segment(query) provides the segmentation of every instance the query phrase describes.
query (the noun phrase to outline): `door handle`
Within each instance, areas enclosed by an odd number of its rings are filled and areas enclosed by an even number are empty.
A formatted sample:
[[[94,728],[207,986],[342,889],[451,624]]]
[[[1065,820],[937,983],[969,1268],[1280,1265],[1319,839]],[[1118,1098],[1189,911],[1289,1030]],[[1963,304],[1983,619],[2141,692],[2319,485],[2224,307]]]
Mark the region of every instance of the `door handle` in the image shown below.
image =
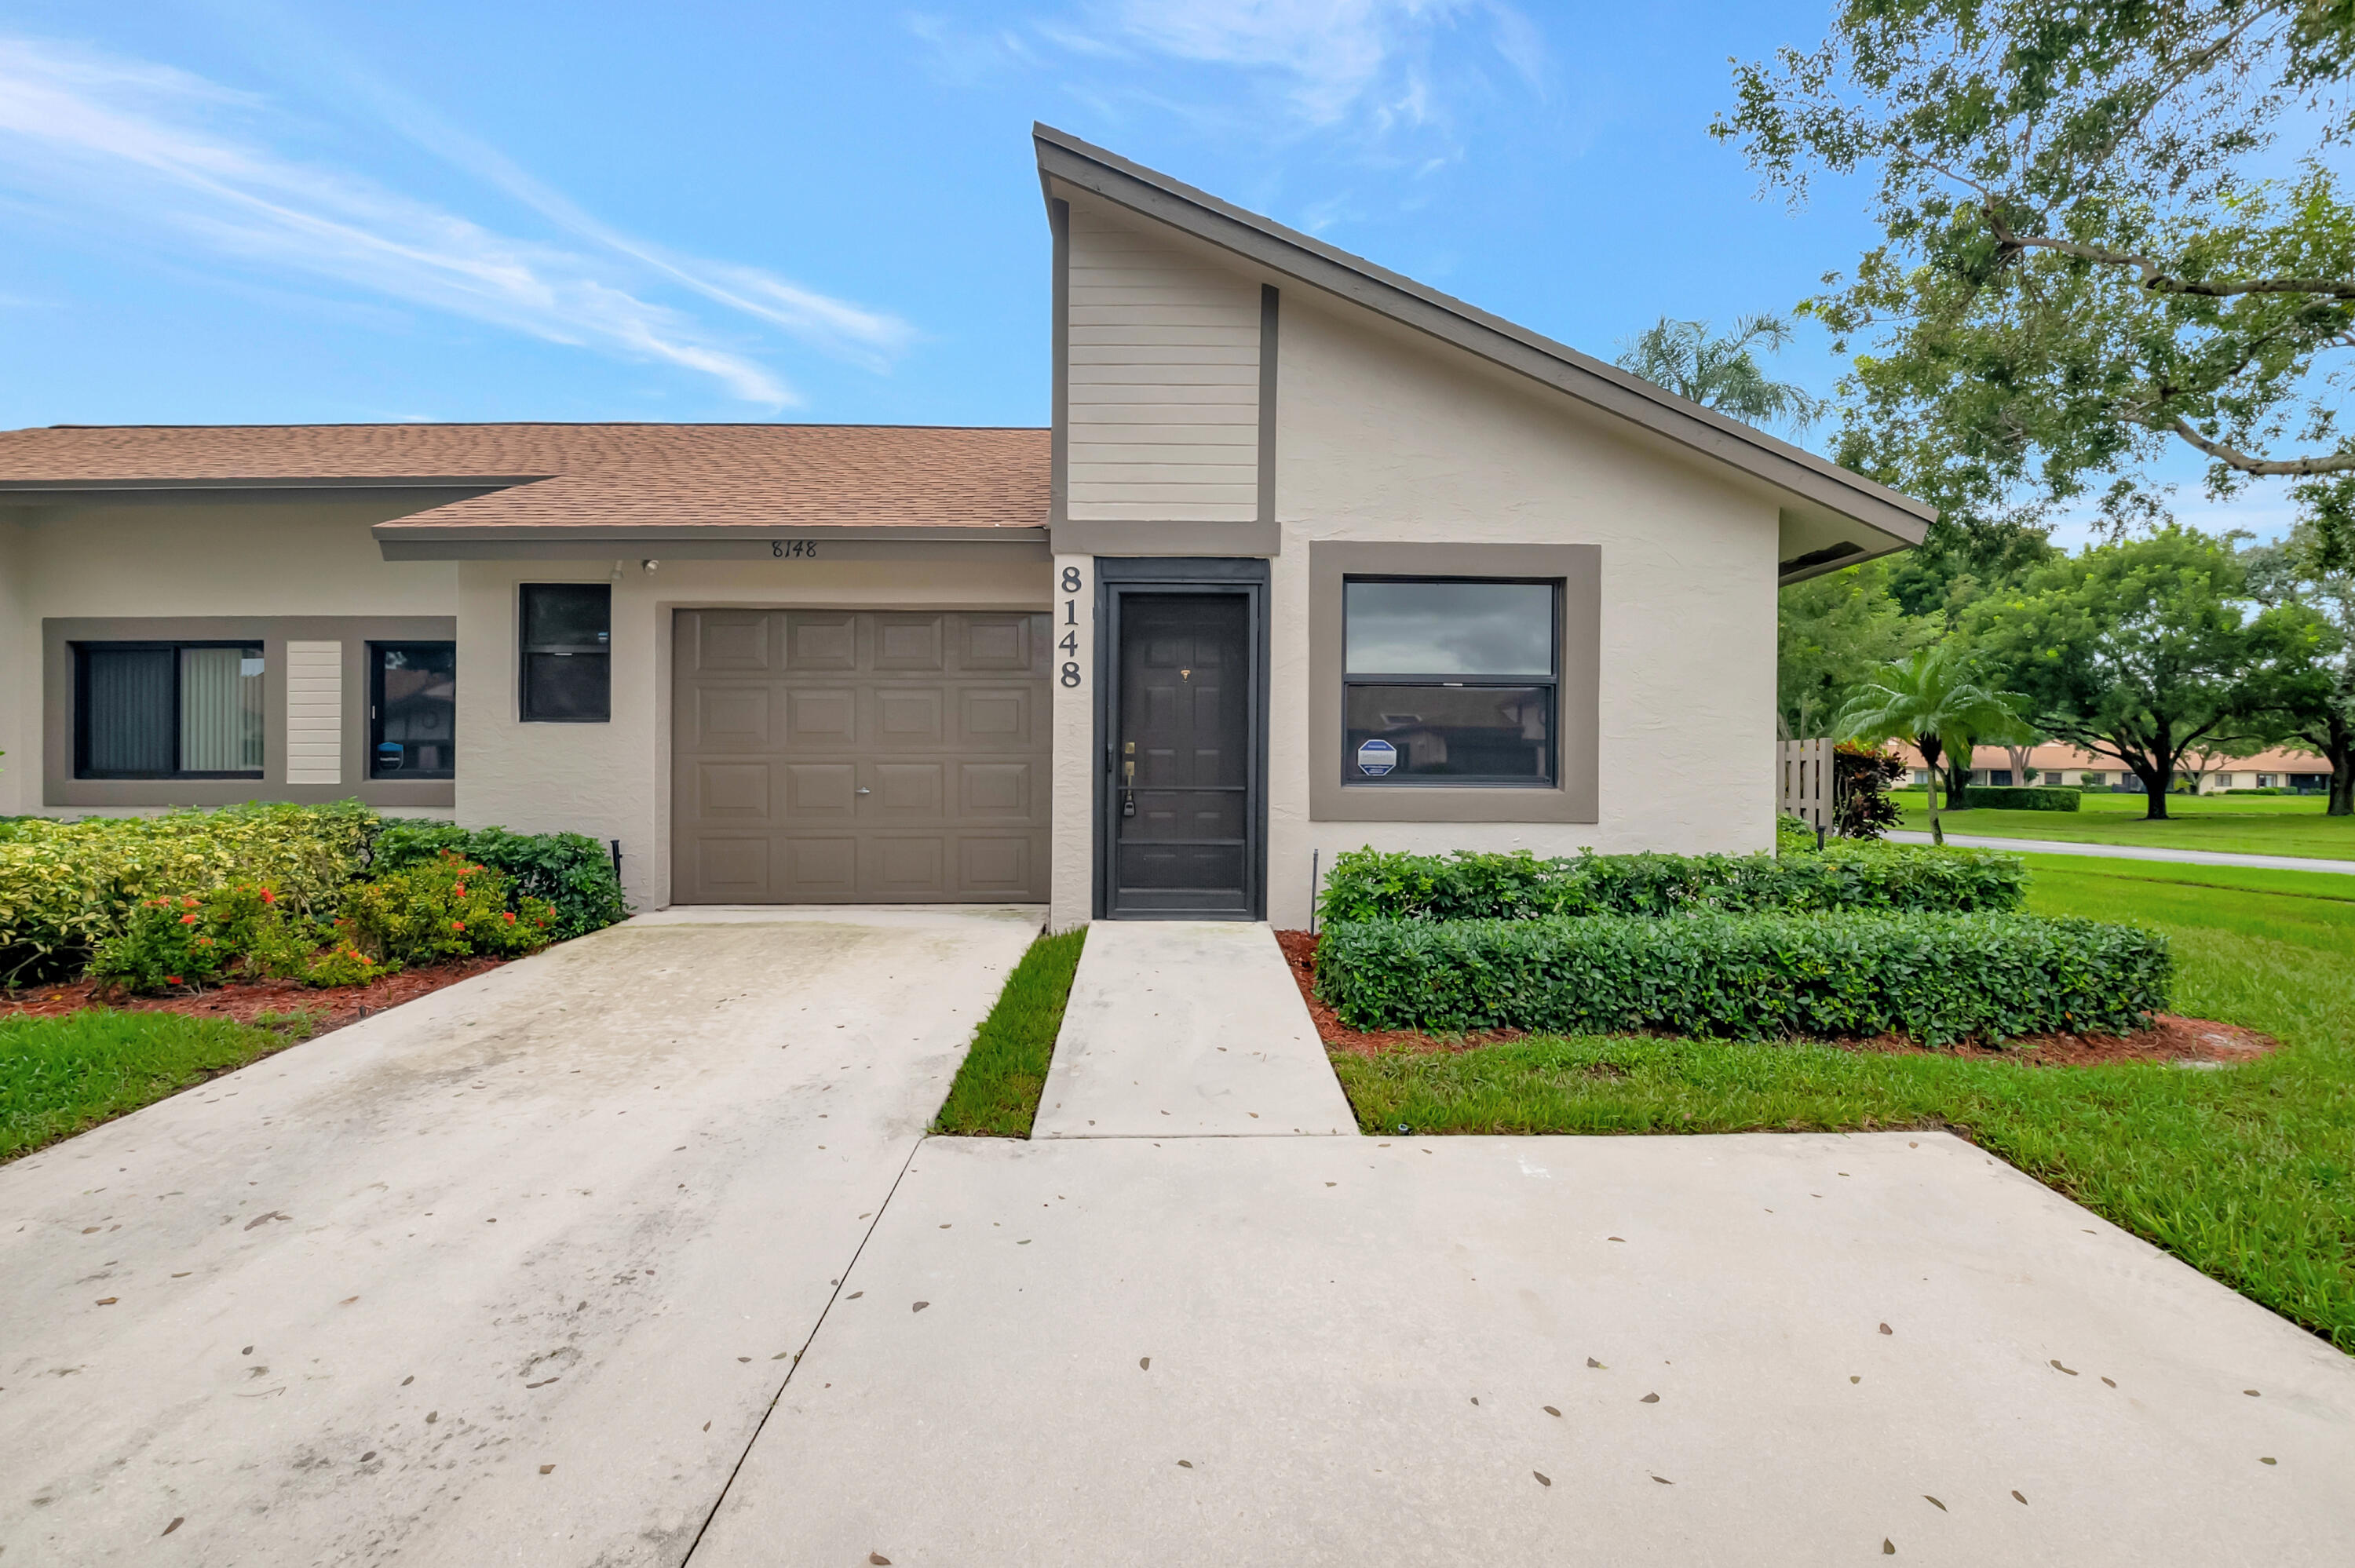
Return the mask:
[[[863,796],[870,794],[872,792],[870,788],[862,786],[857,788],[855,791],[857,795]]]
[[[1135,763],[1132,758],[1123,761],[1122,803],[1121,813],[1124,818],[1134,818],[1135,814],[1135,806],[1134,799]],[[1134,742],[1128,744],[1125,749],[1134,752]]]

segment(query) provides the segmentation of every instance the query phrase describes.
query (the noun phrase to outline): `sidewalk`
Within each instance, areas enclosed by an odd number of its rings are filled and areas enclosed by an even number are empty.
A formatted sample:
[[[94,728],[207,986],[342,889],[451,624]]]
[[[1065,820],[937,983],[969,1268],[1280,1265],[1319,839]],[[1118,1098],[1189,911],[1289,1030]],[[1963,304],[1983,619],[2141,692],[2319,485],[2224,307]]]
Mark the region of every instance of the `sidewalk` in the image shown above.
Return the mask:
[[[1950,846],[2023,853],[2055,853],[2194,864],[2355,874],[2355,861],[2153,847],[2147,847],[1971,835],[1949,832],[1945,840]],[[1887,835],[1889,842],[1927,845],[1933,842],[1930,833],[1915,831],[1892,831]]]
[[[1097,921],[1089,929],[1033,1132],[1033,1139],[1300,1136],[1356,1135],[1356,1121],[1268,925],[1187,921]]]

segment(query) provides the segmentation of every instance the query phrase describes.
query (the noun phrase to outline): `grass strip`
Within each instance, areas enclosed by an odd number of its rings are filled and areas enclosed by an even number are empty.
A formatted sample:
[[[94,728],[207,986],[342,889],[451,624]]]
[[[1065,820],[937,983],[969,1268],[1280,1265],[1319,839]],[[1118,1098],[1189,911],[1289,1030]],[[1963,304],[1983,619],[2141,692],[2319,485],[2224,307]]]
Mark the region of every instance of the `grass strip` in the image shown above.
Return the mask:
[[[2178,961],[2174,1010],[2266,1032],[2285,1044],[2268,1058],[2216,1072],[2147,1064],[2054,1068],[1957,1056],[1876,1056],[1817,1045],[1587,1036],[1535,1038],[1455,1053],[1334,1055],[1336,1068],[1367,1132],[1620,1133],[1838,1130],[1949,1126],[2051,1186],[2348,1351],[2355,1352],[2355,907],[2334,899],[2118,876],[2116,861],[2037,867],[2028,893],[2030,910],[2139,923],[2167,933]]]
[[[1037,938],[1012,972],[993,1008],[981,1024],[931,1130],[938,1135],[1028,1138],[1040,1101],[1085,936],[1085,927]]]
[[[165,1012],[123,1012],[91,1009],[58,1017],[0,1017],[0,1161],[13,1160],[272,1054],[311,1033],[307,1018],[282,1028],[254,1027],[219,1019],[198,1019]]]

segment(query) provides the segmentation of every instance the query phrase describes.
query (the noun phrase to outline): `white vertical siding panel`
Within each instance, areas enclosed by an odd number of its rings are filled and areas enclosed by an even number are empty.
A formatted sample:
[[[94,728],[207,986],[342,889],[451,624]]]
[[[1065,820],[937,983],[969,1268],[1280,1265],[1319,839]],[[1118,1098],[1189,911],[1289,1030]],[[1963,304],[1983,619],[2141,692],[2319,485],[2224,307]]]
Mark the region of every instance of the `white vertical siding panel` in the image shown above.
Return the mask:
[[[1071,222],[1066,376],[1069,514],[1078,520],[1251,521],[1257,512],[1260,290],[1253,284],[1155,233],[1150,224],[1074,206]]]
[[[289,641],[285,649],[287,705],[285,783],[341,785],[343,718],[342,644],[333,641]]]

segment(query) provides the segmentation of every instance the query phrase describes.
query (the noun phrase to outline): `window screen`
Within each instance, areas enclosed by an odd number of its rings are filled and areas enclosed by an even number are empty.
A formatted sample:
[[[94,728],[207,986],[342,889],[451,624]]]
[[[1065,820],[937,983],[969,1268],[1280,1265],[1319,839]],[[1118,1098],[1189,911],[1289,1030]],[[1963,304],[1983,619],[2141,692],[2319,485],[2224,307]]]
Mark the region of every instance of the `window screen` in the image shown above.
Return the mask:
[[[263,652],[258,645],[142,643],[77,646],[77,777],[95,779],[259,778],[263,768]]]
[[[378,778],[449,779],[454,777],[455,659],[453,643],[370,644],[371,776]]]
[[[521,588],[521,717],[530,722],[606,722],[610,717],[610,642],[611,589],[608,584],[523,585]]]
[[[1462,578],[1350,578],[1344,584],[1344,782],[1353,786],[1410,787],[1422,784],[1553,787],[1556,779],[1559,697],[1558,584]]]

